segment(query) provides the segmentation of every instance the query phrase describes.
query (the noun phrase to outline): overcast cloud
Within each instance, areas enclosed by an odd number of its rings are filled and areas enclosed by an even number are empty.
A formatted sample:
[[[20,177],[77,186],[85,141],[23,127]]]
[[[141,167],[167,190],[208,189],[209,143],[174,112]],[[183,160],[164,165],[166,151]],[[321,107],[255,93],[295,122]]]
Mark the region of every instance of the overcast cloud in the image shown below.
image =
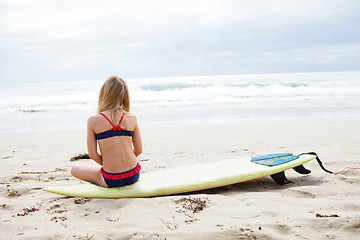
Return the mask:
[[[255,0],[251,1],[233,0],[176,0],[134,0],[130,1],[82,0],[71,1],[65,0],[10,0],[0,0],[0,81],[5,82],[13,81],[84,80],[104,79],[113,73],[127,78],[231,74],[289,72],[332,71],[360,70],[360,1],[354,0]]]

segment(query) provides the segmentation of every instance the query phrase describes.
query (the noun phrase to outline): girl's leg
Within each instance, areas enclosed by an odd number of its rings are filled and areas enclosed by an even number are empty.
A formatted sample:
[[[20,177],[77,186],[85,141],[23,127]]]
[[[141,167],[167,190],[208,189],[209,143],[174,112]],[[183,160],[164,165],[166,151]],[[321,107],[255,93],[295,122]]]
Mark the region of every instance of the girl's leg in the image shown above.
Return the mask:
[[[75,177],[82,180],[93,183],[100,186],[104,187],[108,187],[105,182],[102,175],[99,171],[101,167],[99,166],[74,166],[71,170],[71,174]]]

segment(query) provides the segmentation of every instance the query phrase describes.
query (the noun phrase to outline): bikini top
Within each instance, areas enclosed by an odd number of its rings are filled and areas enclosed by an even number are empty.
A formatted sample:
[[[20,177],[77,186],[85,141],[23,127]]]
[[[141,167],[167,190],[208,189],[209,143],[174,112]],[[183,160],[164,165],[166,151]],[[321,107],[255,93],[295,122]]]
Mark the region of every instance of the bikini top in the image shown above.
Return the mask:
[[[118,125],[116,127],[112,122],[107,116],[102,113],[100,113],[102,116],[106,118],[109,123],[114,127],[109,130],[96,134],[95,135],[96,139],[98,140],[112,137],[117,136],[128,136],[132,137],[133,135],[133,131],[129,131],[121,128],[121,123],[124,117],[125,113],[122,116]]]

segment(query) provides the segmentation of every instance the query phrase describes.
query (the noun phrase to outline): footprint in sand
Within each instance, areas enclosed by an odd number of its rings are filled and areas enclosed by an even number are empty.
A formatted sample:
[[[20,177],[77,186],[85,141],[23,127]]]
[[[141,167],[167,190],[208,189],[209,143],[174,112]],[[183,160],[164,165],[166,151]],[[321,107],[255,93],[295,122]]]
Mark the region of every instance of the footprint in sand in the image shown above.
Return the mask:
[[[260,239],[258,238],[254,235],[254,230],[247,228],[240,228],[239,231],[241,237],[245,237],[247,239]]]
[[[289,226],[282,224],[278,224],[280,225],[275,225],[274,228],[278,231],[285,236],[288,235],[290,235],[292,232],[292,228]]]
[[[47,209],[48,212],[54,214],[54,213],[59,214],[69,211],[67,208],[62,206],[58,204],[56,204]]]
[[[288,193],[289,192],[291,193],[289,194],[291,197],[302,198],[316,198],[316,195],[312,194],[312,193],[300,190],[294,190],[288,189]]]
[[[18,176],[14,177],[10,180],[10,182],[14,182],[14,183],[18,182],[22,182],[23,180],[23,178]]]
[[[77,204],[84,204],[90,201],[90,199],[84,198],[75,198],[74,203]]]
[[[18,197],[22,195],[16,190],[8,188],[6,192],[7,197],[13,198],[11,197]]]

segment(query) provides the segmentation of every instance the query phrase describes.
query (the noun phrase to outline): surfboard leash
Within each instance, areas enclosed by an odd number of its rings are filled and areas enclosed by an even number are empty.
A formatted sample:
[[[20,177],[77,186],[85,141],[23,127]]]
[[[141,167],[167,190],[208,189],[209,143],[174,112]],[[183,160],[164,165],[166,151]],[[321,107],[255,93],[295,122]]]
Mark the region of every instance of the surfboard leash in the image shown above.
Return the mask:
[[[360,168],[350,167],[346,167],[340,171],[336,172],[333,172],[325,168],[322,163],[320,159],[316,153],[314,152],[310,152],[306,153],[302,153],[298,155],[300,156],[301,155],[307,154],[314,155],[316,156],[316,159],[322,170],[323,169],[325,172],[336,175],[346,170],[347,169],[360,169]]]
[[[334,174],[333,172],[325,168],[322,163],[320,159],[316,153],[314,152],[307,152],[309,153],[304,153],[298,154],[300,155],[298,156],[308,154],[317,156],[316,157],[316,159],[318,163],[322,170],[323,170],[328,173],[333,174]]]

